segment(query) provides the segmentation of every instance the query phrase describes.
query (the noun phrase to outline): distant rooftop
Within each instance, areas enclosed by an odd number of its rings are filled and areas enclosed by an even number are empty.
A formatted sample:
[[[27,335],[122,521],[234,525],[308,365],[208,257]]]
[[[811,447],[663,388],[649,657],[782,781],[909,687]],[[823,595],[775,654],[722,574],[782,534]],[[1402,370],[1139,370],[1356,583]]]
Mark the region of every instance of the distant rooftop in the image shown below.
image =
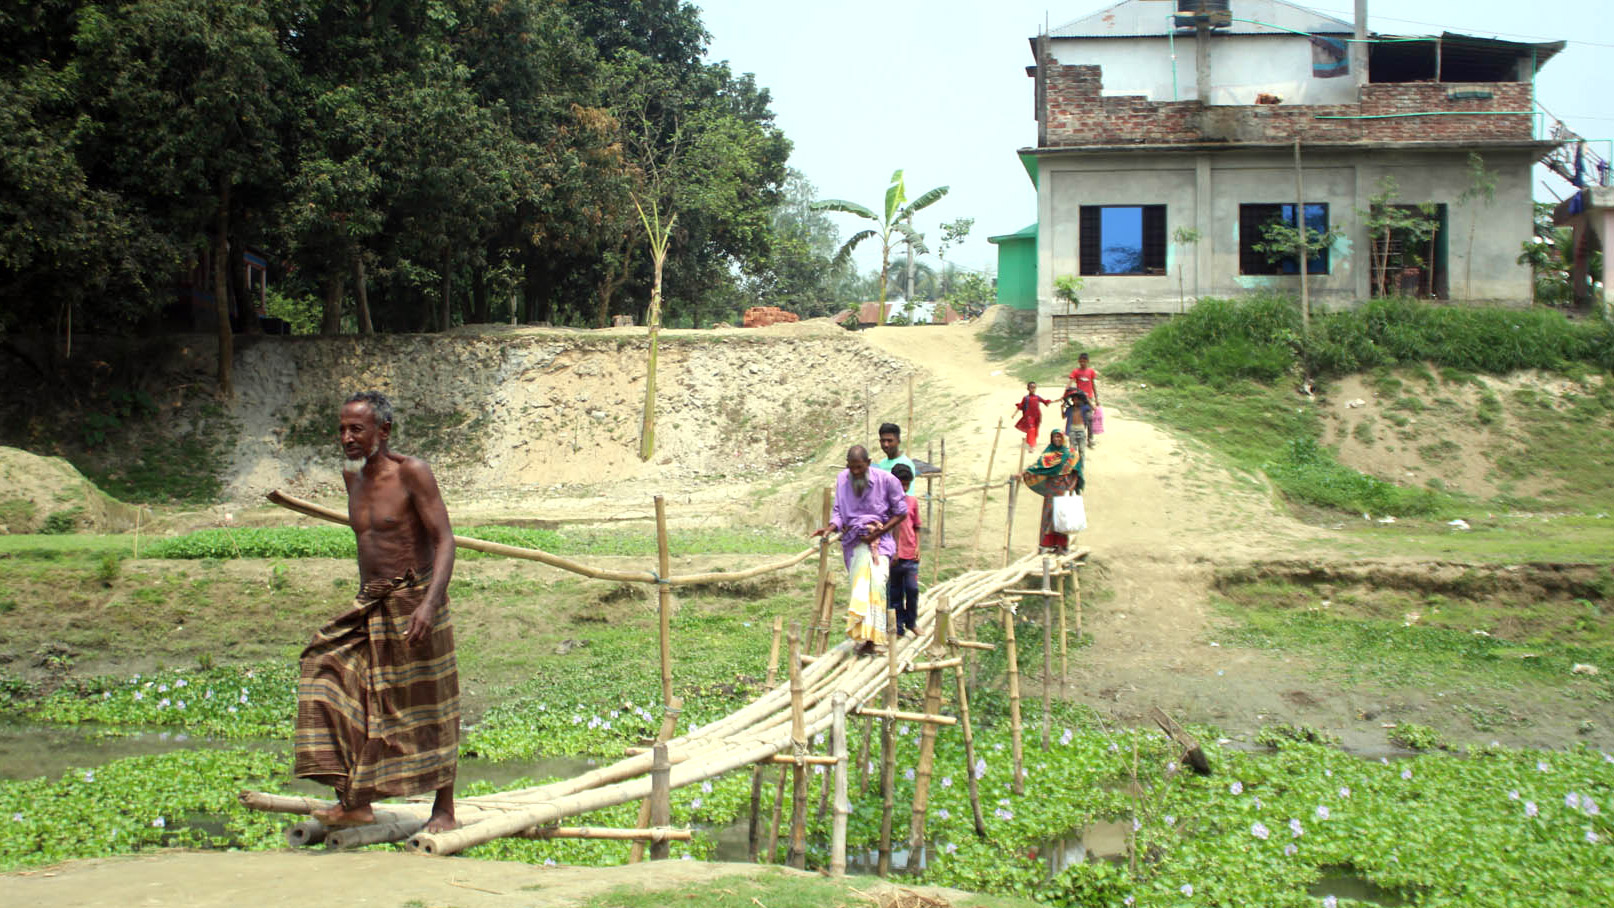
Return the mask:
[[[1158,0],[1123,0],[1117,4],[1052,29],[1050,38],[1099,38],[1165,36],[1175,31],[1174,21],[1177,4]],[[1277,35],[1295,32],[1329,35],[1350,35],[1354,30],[1352,23],[1325,15],[1282,0],[1231,0],[1234,18],[1255,21],[1235,21],[1228,27],[1215,29],[1218,34],[1260,35],[1265,34]]]

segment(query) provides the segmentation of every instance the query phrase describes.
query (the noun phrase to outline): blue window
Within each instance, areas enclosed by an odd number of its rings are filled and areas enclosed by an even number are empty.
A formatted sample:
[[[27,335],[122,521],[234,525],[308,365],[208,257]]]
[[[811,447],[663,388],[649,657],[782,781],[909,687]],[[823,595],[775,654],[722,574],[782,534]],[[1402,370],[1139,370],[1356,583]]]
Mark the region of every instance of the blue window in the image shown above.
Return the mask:
[[[1080,206],[1079,245],[1080,273],[1084,275],[1163,275],[1165,271],[1165,205],[1143,205],[1139,206]]]
[[[1240,204],[1239,238],[1240,274],[1299,274],[1296,258],[1293,254],[1274,256],[1266,250],[1258,250],[1253,247],[1265,243],[1267,225],[1277,223],[1292,227],[1295,223],[1295,204]],[[1324,203],[1306,203],[1304,207],[1306,227],[1318,234],[1326,234],[1329,228],[1328,204]],[[1329,249],[1315,249],[1307,264],[1307,274],[1327,274],[1330,270]]]

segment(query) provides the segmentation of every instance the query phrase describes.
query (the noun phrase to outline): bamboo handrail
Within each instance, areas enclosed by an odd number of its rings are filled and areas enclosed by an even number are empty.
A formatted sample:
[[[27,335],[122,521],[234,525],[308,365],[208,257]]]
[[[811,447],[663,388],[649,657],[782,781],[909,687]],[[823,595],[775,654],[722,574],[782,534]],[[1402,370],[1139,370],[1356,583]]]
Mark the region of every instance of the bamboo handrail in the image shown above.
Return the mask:
[[[565,557],[535,549],[514,546],[457,535],[453,539],[457,547],[538,562],[595,579],[656,584],[659,578],[653,571],[621,571],[592,567]],[[819,547],[815,545],[785,559],[734,572],[719,571],[666,577],[661,581],[670,586],[692,585],[742,580],[792,567],[818,553]],[[265,496],[274,504],[305,515],[344,525],[351,525],[348,517],[339,511],[297,498],[275,489]]]

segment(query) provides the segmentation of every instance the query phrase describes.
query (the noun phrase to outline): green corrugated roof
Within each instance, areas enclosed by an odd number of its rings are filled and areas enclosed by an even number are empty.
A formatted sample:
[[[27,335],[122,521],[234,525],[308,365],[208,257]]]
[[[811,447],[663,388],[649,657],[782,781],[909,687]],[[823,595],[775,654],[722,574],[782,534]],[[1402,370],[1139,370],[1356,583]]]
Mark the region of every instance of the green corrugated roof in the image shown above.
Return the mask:
[[[1033,223],[1013,233],[987,237],[987,242],[995,244],[1016,239],[1022,239],[1029,238],[1034,239],[1037,237],[1039,224],[1036,222]]]

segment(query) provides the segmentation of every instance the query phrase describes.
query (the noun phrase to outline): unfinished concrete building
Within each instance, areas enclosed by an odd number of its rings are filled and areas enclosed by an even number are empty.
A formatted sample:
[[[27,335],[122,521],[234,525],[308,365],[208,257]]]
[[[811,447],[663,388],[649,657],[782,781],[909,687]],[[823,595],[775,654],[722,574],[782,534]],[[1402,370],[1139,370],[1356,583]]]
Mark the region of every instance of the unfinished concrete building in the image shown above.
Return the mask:
[[[1531,273],[1515,261],[1532,231],[1531,167],[1557,144],[1539,137],[1533,76],[1564,44],[1529,44],[1451,34],[1423,38],[1370,34],[1357,25],[1277,0],[1125,0],[1031,39],[1038,145],[1019,152],[1038,190],[1036,277],[1040,347],[1050,349],[1072,336],[1141,329],[1207,296],[1234,296],[1261,289],[1307,296],[1313,309],[1339,307],[1383,293],[1526,306],[1531,300]],[[1297,255],[1273,248],[1287,226],[1294,237],[1297,213],[1325,246],[1310,252],[1303,277]],[[1055,296],[1055,280],[1069,274],[1083,281],[1076,315]],[[1388,208],[1418,217],[1417,229],[1370,230]],[[1471,153],[1495,181],[1493,190],[1476,191]],[[1393,199],[1373,207],[1387,176],[1398,186]]]

